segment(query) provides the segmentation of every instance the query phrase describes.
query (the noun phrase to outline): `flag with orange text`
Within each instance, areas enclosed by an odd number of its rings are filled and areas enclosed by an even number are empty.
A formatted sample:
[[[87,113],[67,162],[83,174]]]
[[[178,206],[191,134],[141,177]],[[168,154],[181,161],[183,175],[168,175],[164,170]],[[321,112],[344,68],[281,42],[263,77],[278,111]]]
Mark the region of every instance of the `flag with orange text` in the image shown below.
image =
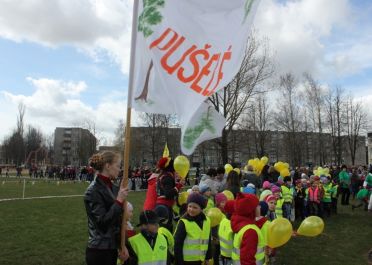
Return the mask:
[[[221,136],[222,130],[225,125],[225,119],[216,111],[214,107],[206,103],[208,98],[226,85],[234,78],[241,65],[254,16],[260,0],[141,0],[139,8],[134,71],[134,86],[132,102],[133,106],[136,110],[150,113],[171,114],[177,114],[182,129],[181,142],[182,153],[190,155],[201,142]]]

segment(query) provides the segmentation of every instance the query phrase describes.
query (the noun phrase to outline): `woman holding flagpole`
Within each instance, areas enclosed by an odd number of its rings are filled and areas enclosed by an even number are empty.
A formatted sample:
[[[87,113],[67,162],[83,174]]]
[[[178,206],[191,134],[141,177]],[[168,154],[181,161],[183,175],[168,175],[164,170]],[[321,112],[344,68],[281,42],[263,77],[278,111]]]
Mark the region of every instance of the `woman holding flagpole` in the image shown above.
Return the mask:
[[[87,189],[84,197],[84,201],[88,220],[88,226],[89,234],[88,245],[86,251],[86,261],[87,265],[115,265],[118,257],[118,251],[120,248],[120,228],[123,216],[123,204],[128,194],[128,189],[123,187],[119,188],[111,182],[118,177],[120,170],[120,159],[118,154],[110,151],[104,151],[93,155],[90,159],[89,163],[98,173],[95,179]],[[128,252],[124,248],[121,253],[123,259],[128,258]]]

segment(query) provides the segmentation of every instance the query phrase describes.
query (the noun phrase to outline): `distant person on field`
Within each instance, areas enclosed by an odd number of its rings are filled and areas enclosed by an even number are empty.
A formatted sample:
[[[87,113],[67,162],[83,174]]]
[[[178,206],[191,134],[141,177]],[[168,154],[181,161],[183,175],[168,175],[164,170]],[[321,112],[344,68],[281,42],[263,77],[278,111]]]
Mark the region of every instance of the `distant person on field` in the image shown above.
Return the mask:
[[[341,190],[341,205],[349,205],[350,189],[351,180],[350,177],[349,172],[348,174],[346,165],[343,165],[342,167],[342,171],[340,172],[338,176],[339,178],[339,182]]]

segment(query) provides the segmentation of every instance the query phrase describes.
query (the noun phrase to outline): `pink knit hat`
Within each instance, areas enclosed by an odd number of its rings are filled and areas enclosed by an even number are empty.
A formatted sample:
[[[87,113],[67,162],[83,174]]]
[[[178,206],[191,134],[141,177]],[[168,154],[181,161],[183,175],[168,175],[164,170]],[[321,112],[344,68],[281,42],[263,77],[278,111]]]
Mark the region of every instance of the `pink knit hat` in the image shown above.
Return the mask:
[[[274,185],[271,187],[271,190],[273,193],[278,192],[282,191],[281,190],[278,186]]]
[[[217,208],[222,202],[226,201],[225,202],[228,200],[227,199],[227,198],[225,194],[223,193],[217,193],[215,196],[215,200]]]
[[[273,195],[268,195],[265,200],[267,203],[270,201],[276,200],[275,201],[277,200],[275,196]]]
[[[272,184],[268,181],[264,181],[263,185],[263,189],[270,189],[271,185]]]

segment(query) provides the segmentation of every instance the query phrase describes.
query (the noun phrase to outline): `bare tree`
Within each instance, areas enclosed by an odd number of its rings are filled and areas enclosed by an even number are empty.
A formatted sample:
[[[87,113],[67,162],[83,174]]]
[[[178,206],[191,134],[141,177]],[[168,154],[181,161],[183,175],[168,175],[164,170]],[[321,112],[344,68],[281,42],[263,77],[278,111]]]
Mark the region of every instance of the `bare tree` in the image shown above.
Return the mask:
[[[343,126],[344,128],[343,121],[343,115],[345,103],[344,94],[344,90],[340,87],[336,86],[335,88],[330,89],[326,98],[326,114],[329,132],[330,132],[332,141],[332,146],[334,157],[334,162],[340,165],[342,162],[342,153],[343,147],[342,140]]]
[[[317,83],[311,75],[307,73],[304,74],[305,80],[305,101],[313,123],[313,127],[317,133],[316,153],[318,154],[319,161],[319,165],[323,165],[325,162],[325,154],[323,146],[323,123],[324,103],[325,105],[324,98],[325,93],[319,83]]]
[[[92,148],[97,149],[97,148],[100,144],[100,143],[104,141],[104,138],[101,130],[97,128],[96,123],[94,120],[90,119],[86,119],[81,123],[81,127],[84,129],[86,129],[95,137],[96,141],[92,138],[89,144],[93,145],[92,146]]]
[[[19,103],[18,106],[17,126],[17,131],[23,138],[24,130],[24,117],[26,109],[25,105],[23,103]]]
[[[12,133],[12,134],[4,139],[3,145],[5,156],[5,160],[9,163],[17,165],[21,165],[24,161],[26,157],[25,156],[25,144],[23,136],[24,136],[24,124],[25,106],[22,102],[18,106],[18,112],[16,125],[16,129]]]
[[[210,97],[209,99],[217,111],[221,113],[226,119],[226,124],[222,132],[222,137],[216,141],[220,146],[222,163],[226,163],[234,158],[233,153],[229,158],[228,149],[228,137],[231,132],[241,117],[241,116],[249,107],[248,101],[255,95],[261,92],[260,87],[265,81],[273,75],[274,71],[274,65],[269,50],[267,41],[261,40],[257,40],[252,34],[248,41],[248,43],[242,63],[240,67],[239,71],[231,82],[217,93]]]
[[[40,148],[43,147],[44,139],[43,133],[38,129],[30,125],[29,125],[24,139],[25,145],[26,159],[25,163],[31,163],[31,159],[32,155],[35,160],[36,163],[37,161],[37,154]]]
[[[115,134],[114,144],[121,152],[121,154],[124,150],[124,146],[125,130],[125,121],[122,119],[120,119],[118,123],[118,125],[116,129]]]
[[[266,148],[272,116],[267,100],[267,97],[265,93],[259,93],[252,101],[250,111],[245,116],[242,120],[242,124],[241,128],[248,130],[248,136],[253,135],[254,144],[255,148],[255,156],[260,157],[268,154],[268,150]]]
[[[89,158],[92,154],[96,152],[97,148],[104,139],[102,135],[102,131],[97,128],[96,123],[93,119],[85,118],[87,119],[81,120],[83,121],[75,122],[73,125],[76,127],[84,129],[90,132],[88,133],[83,131],[78,144],[78,149],[79,165],[83,165],[87,164]]]
[[[143,124],[147,127],[152,129],[147,131],[146,137],[148,137],[150,144],[149,150],[152,158],[152,162],[158,161],[157,160],[161,154],[159,152],[165,144],[169,139],[168,129],[171,127],[176,127],[177,123],[175,115],[154,114],[148,113],[141,113],[140,117]]]
[[[275,118],[276,124],[280,130],[286,131],[285,138],[285,149],[287,156],[290,161],[291,165],[301,165],[303,161],[302,160],[302,154],[301,152],[298,134],[301,128],[301,115],[298,92],[297,85],[296,81],[294,77],[290,72],[280,77],[280,96],[277,102],[277,112]]]
[[[346,133],[348,146],[350,153],[351,161],[354,166],[355,162],[356,153],[358,145],[360,131],[365,128],[367,120],[367,115],[361,103],[357,101],[350,96],[346,103]]]

